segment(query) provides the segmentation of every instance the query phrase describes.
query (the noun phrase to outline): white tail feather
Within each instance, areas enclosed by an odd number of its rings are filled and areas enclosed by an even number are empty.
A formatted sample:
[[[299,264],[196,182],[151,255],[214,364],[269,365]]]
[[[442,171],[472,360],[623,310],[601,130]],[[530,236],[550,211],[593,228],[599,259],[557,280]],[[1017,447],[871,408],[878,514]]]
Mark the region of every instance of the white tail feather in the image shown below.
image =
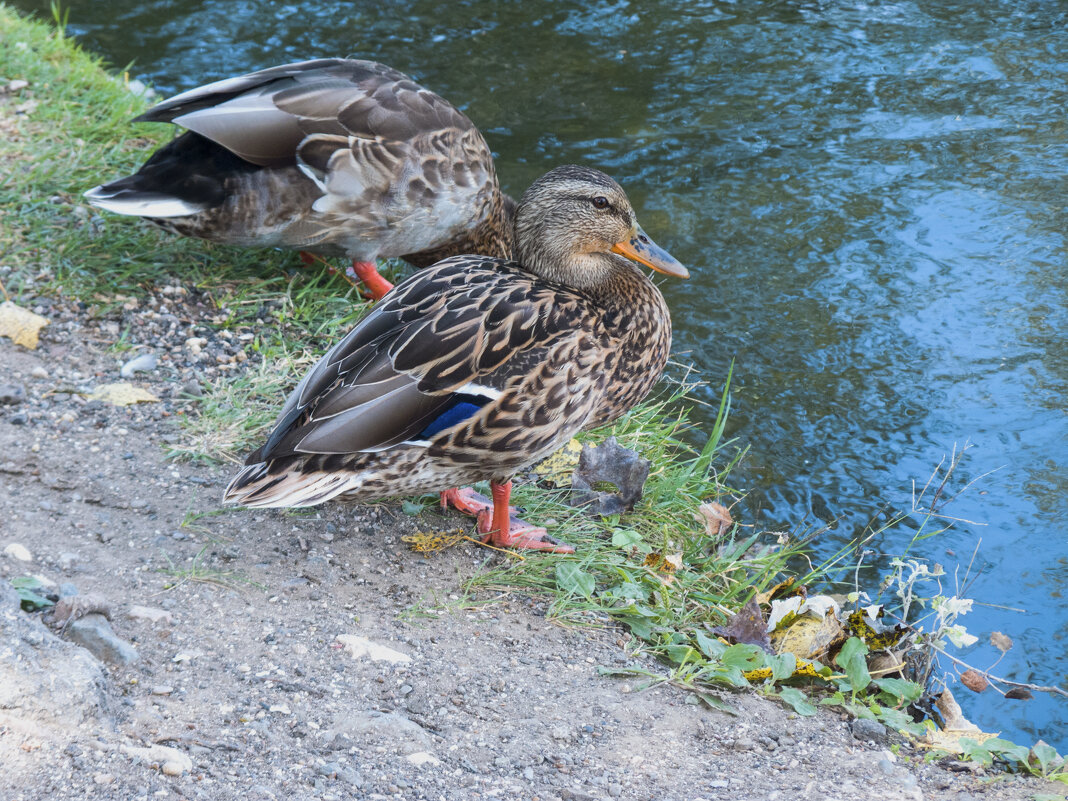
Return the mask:
[[[361,473],[327,473],[321,472],[309,473],[291,472],[267,490],[262,496],[254,497],[262,484],[277,479],[267,473],[263,463],[245,467],[229,485],[224,495],[224,502],[235,503],[251,507],[302,507],[318,505],[345,493],[359,489],[365,479]],[[244,480],[248,482],[235,490],[235,485]]]
[[[117,197],[103,190],[101,185],[87,191],[84,195],[91,204],[111,212],[131,216],[154,217],[174,217],[189,216],[207,209],[207,204],[194,204],[172,196],[146,193],[132,194]]]

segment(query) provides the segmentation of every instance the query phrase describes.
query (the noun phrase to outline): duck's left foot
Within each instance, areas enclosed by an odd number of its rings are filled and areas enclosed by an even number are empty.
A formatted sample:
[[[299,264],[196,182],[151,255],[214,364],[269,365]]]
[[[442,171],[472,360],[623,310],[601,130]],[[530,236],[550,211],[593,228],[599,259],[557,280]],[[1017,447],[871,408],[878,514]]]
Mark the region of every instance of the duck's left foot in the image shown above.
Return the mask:
[[[513,507],[509,507],[511,481],[502,484],[490,483],[493,500],[492,510],[486,509],[478,514],[478,531],[483,534],[482,541],[496,547],[537,550],[564,554],[576,552],[574,547],[549,535],[544,528],[535,526],[520,519],[513,514]]]
[[[481,541],[499,548],[527,549],[564,554],[575,553],[575,548],[571,545],[563,542],[548,534],[545,528],[532,525],[515,516],[510,516],[505,532],[493,526],[491,513],[481,513],[478,519],[478,531],[483,534]]]
[[[363,262],[354,260],[351,267],[346,269],[346,274],[354,284],[362,283],[366,290],[363,294],[376,301],[380,300],[395,286],[380,275],[374,262]]]

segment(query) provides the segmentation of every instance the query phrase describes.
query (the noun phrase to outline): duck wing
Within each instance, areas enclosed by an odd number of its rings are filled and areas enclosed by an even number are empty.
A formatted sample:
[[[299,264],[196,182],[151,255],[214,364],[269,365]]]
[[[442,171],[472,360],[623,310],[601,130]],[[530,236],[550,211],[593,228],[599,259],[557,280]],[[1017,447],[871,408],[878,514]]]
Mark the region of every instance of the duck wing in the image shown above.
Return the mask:
[[[521,380],[544,353],[562,340],[575,338],[576,322],[589,316],[582,297],[547,283],[505,260],[469,256],[453,258],[420,272],[401,284],[315,365],[289,397],[265,445],[247,459],[249,465],[287,456],[385,451],[400,444],[429,445],[429,439],[497,400],[512,381]]]

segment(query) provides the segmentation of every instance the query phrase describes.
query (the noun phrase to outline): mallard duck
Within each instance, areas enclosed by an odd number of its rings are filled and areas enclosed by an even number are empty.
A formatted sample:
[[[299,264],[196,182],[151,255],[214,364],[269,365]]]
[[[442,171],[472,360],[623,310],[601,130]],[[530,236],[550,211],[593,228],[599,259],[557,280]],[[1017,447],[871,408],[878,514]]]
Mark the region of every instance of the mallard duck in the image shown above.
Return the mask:
[[[351,257],[354,271],[377,300],[392,287],[375,269],[376,258],[400,257],[420,268],[462,252],[510,257],[514,200],[500,192],[491,151],[477,127],[457,108],[396,70],[368,60],[322,59],[275,67],[193,89],[161,103],[133,120],[172,122],[188,130],[154,153],[136,174],[91,189],[84,194],[91,204],[116,213],[140,216],[169,231],[228,244],[299,249],[306,254]]]
[[[289,396],[270,435],[226,489],[224,501],[262,507],[308,507],[336,498],[356,500],[442,491],[443,501],[478,515],[478,529],[493,545],[563,552],[574,549],[514,516],[508,502],[514,474],[548,455],[593,422],[617,418],[645,397],[664,370],[671,343],[670,316],[662,294],[635,262],[671,276],[688,277],[687,270],[642,231],[623,189],[607,175],[586,167],[564,165],[539,178],[524,194],[515,214],[515,260],[469,255],[446,259],[405,279],[320,360]],[[488,479],[492,501],[452,488]]]

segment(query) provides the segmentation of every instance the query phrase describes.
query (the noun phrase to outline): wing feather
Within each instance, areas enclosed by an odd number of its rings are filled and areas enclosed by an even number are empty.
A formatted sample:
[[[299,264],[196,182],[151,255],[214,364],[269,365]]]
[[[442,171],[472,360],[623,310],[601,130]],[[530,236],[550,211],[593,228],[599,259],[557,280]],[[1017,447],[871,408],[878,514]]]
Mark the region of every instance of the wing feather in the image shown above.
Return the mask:
[[[371,452],[419,441],[419,434],[451,407],[459,396],[484,398],[488,402],[509,402],[500,392],[512,381],[520,381],[541,353],[560,341],[572,337],[582,313],[567,290],[551,286],[509,261],[470,256],[453,258],[416,274],[400,285],[316,364],[289,397],[265,446],[248,458],[248,464],[291,455]],[[448,291],[462,277],[465,289]]]

